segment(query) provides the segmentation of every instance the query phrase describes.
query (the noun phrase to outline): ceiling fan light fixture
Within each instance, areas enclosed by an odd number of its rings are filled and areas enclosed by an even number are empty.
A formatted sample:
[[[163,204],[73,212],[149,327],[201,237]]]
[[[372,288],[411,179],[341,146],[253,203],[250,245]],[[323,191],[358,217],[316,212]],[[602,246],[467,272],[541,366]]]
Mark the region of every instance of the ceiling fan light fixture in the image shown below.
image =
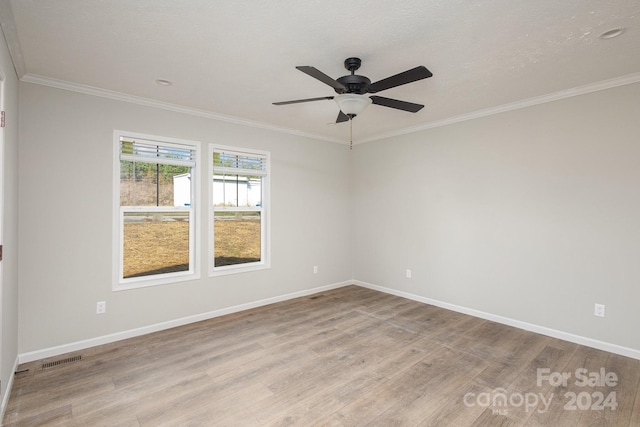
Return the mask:
[[[349,93],[344,94],[340,94],[334,97],[334,99],[338,105],[341,111],[348,116],[355,116],[363,112],[372,102],[371,98],[367,96]]]

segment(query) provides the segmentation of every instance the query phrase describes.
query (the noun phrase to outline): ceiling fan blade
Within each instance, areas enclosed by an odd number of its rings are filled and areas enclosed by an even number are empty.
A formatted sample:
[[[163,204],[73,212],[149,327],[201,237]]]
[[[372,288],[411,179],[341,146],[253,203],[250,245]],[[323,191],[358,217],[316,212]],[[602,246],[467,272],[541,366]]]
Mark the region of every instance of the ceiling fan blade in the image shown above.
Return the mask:
[[[285,105],[299,103],[300,103],[323,100],[331,100],[335,98],[332,96],[328,96],[326,97],[322,97],[305,99],[295,100],[290,101],[274,102],[273,105]]]
[[[341,111],[340,111],[338,116],[336,120],[336,123],[340,123],[345,122],[349,120],[349,117]]]
[[[427,78],[432,76],[432,74],[425,66],[419,66],[417,67],[395,75],[373,83],[369,87],[369,93],[374,93],[405,84]]]
[[[378,105],[397,109],[409,112],[415,113],[422,109],[424,105],[407,102],[394,99],[377,96],[371,96],[372,103]]]
[[[322,82],[332,87],[337,90],[342,91],[347,91],[347,88],[345,86],[334,79],[323,73],[317,69],[311,66],[298,66],[295,68]]]

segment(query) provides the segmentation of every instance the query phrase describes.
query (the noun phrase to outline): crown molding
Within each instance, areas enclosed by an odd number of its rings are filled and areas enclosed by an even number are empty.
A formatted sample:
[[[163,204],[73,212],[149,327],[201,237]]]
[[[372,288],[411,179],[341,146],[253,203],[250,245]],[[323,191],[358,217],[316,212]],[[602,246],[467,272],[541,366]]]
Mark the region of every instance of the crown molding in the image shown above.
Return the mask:
[[[155,100],[123,93],[51,78],[33,74],[26,74],[20,80],[23,82],[36,84],[80,93],[144,106],[156,108],[189,115],[221,121],[254,128],[331,142],[343,144],[346,143],[342,140],[304,132],[298,130],[276,126],[260,122],[244,119],[237,117],[224,115],[208,111]]]
[[[342,144],[348,143],[342,140],[304,132],[297,130],[215,113],[208,111],[126,94],[94,87],[51,78],[33,74],[26,74],[20,80],[24,82],[37,84],[115,100],[201,117],[265,130]],[[457,123],[551,102],[608,89],[640,82],[640,72],[627,75],[591,84],[585,85],[519,101],[485,109],[391,132],[379,134],[359,140],[353,144],[361,144],[408,134]]]
[[[480,110],[465,114],[451,117],[417,126],[377,135],[357,141],[358,144],[390,138],[457,123],[533,106],[591,93],[617,87],[640,82],[640,72],[627,75],[591,84],[585,85],[519,101],[485,109]]]

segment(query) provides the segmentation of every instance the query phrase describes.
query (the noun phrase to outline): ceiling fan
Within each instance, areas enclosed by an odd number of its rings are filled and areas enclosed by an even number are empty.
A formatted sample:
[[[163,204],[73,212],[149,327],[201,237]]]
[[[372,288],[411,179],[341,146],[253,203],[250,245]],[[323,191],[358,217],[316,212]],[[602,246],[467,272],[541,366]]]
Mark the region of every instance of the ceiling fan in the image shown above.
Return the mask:
[[[362,112],[368,105],[373,104],[415,113],[424,107],[424,105],[378,96],[366,96],[366,94],[374,94],[395,87],[431,77],[432,73],[424,66],[417,67],[372,83],[369,78],[354,73],[361,67],[361,59],[353,57],[344,60],[344,66],[351,74],[334,79],[311,66],[296,66],[297,69],[322,82],[332,87],[338,95],[322,97],[279,102],[272,103],[275,105],[283,105],[323,100],[335,100],[340,108],[336,123],[346,122]]]

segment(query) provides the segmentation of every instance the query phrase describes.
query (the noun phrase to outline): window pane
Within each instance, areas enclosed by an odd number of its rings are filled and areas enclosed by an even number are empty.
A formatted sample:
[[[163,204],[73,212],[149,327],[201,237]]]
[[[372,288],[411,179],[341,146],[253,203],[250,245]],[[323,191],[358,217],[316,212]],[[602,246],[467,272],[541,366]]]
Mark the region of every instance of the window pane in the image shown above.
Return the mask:
[[[189,212],[125,212],[124,217],[123,263],[123,277],[127,278],[183,271],[189,271]]]
[[[151,141],[138,138],[134,138],[120,137],[120,152],[121,156],[127,157],[132,160],[154,163],[157,159],[168,160],[172,163],[185,163],[194,164],[195,151],[193,147],[189,145],[161,142],[159,145],[157,141]]]
[[[123,160],[120,166],[120,184],[121,206],[189,206],[191,194],[190,187],[190,166],[171,165]]]
[[[265,157],[246,154],[235,153],[219,152],[215,151],[213,155],[213,164],[214,168],[219,169],[231,168],[236,169],[247,169],[259,171],[265,171]]]
[[[214,256],[215,260],[214,266],[216,267],[256,262],[261,261],[261,212],[215,212],[214,217],[214,242],[215,252]]]
[[[244,175],[214,175],[213,180],[213,200],[214,206],[223,207],[252,207],[261,206],[262,200],[262,178]]]

